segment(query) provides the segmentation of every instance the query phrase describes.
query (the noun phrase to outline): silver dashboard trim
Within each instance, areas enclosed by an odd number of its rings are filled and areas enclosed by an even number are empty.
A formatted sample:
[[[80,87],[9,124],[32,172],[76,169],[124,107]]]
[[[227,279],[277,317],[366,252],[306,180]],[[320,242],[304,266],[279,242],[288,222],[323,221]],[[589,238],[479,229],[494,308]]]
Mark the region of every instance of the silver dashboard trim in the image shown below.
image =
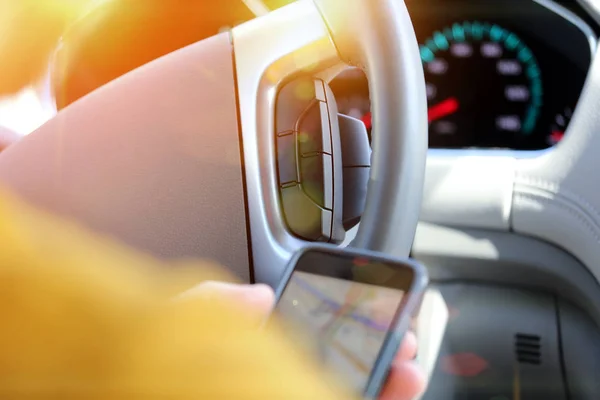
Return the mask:
[[[578,0],[578,2],[590,15],[597,23],[600,23],[600,3],[596,0]]]
[[[592,28],[581,18],[579,16],[568,9],[552,0],[531,0],[555,13],[575,26],[586,36],[590,45],[590,50],[592,58],[597,48],[598,40]]]

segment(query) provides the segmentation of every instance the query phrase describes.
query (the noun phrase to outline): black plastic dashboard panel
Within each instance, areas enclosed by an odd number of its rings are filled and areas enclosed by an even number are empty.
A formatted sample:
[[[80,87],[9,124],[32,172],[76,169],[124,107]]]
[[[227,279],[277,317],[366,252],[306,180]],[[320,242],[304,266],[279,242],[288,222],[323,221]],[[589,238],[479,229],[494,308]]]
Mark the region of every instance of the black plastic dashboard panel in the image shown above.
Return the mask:
[[[449,311],[449,319],[428,389],[422,400],[491,400],[527,399],[562,400],[574,399],[583,400],[597,400],[600,396],[600,382],[597,377],[600,366],[600,331],[582,311],[571,303],[547,292],[535,291],[465,282],[434,285],[443,297]]]
[[[543,293],[510,288],[463,283],[437,285],[449,310],[449,318],[436,365],[428,389],[422,400],[457,399],[481,400],[498,399],[529,399],[568,400],[562,365],[559,324],[554,296]]]
[[[424,399],[547,399],[570,399],[593,400],[600,398],[600,382],[598,375],[600,364],[600,292],[598,283],[584,265],[562,249],[536,239],[512,233],[477,229],[464,229],[421,223],[417,230],[412,256],[426,265],[432,281],[443,297],[449,312],[449,321],[442,344],[440,357],[434,367],[429,390]],[[539,356],[539,364],[519,363],[518,356]],[[515,372],[519,374],[520,397],[515,397]],[[527,353],[529,346],[539,346],[539,352]]]
[[[595,43],[595,34],[586,23],[570,11],[548,0],[506,0],[502,1],[482,0],[442,1],[436,0],[407,1],[421,47],[428,89],[430,129],[429,148],[470,148],[536,150],[547,148],[561,140],[578,101],[591,62],[591,50]],[[340,112],[362,119],[367,125],[371,124],[367,82],[360,71],[347,71],[330,83],[338,99]]]

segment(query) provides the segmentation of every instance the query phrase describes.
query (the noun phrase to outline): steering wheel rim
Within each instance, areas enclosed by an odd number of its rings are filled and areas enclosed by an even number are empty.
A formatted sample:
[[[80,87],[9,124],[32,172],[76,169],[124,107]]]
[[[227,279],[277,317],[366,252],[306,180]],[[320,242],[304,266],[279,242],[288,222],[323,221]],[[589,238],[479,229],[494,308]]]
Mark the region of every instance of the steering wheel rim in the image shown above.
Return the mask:
[[[278,198],[274,139],[274,107],[277,90],[282,81],[300,73],[321,76],[341,62],[361,67],[367,75],[375,120],[372,164],[365,210],[352,246],[384,252],[398,256],[408,256],[418,221],[423,187],[427,146],[427,121],[424,77],[417,42],[405,3],[392,0],[357,0],[340,7],[336,0],[302,0],[233,29],[232,33],[235,56],[240,114],[254,273],[256,281],[275,285],[293,252],[307,244],[290,234],[285,225]]]
[[[403,1],[354,1],[341,8],[337,2],[325,0],[316,0],[342,59],[349,64],[361,67],[368,77],[373,116],[377,123],[374,127],[373,141],[374,155],[372,162],[367,201],[358,235],[351,245],[358,247],[382,251],[401,256],[407,256],[411,248],[421,205],[428,137],[427,107],[422,64],[412,23]]]

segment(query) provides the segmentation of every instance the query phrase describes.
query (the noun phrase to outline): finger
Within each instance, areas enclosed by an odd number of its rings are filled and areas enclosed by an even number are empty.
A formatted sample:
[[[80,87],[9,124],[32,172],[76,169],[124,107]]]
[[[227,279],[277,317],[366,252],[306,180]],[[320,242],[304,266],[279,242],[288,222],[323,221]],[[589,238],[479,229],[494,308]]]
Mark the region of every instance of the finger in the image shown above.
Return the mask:
[[[400,362],[404,361],[413,360],[416,356],[418,347],[417,344],[417,340],[416,336],[412,331],[408,331],[405,335],[402,342],[401,346],[395,358],[395,362]]]
[[[238,304],[246,309],[256,312],[262,315],[267,315],[272,309],[275,299],[273,290],[267,285],[262,284],[248,285],[243,285],[212,281],[208,281],[198,285],[184,294],[185,297],[191,297],[213,299],[221,299]]]
[[[420,369],[415,363],[405,361],[396,363],[392,367],[388,379],[380,397],[381,400],[412,400],[422,393],[425,387],[425,379],[424,375]]]

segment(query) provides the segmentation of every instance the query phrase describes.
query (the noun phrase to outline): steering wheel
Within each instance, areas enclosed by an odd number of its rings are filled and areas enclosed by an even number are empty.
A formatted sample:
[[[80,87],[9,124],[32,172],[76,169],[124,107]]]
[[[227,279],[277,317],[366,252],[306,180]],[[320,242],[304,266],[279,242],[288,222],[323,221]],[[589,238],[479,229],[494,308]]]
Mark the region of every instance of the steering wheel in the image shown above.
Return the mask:
[[[300,76],[324,80],[343,63],[360,66],[368,76],[375,124],[371,165],[364,213],[353,245],[407,257],[412,243],[421,205],[427,143],[426,97],[422,66],[414,31],[404,3],[396,0],[354,0],[341,6],[338,0],[301,0],[264,16],[160,58],[96,90],[60,112],[55,118],[1,154],[0,179],[25,199],[52,212],[67,216],[152,254],[164,258],[209,257],[231,267],[243,278],[259,281],[275,284],[293,252],[308,243],[289,231],[282,210],[277,161],[277,95],[285,84]],[[328,92],[328,112],[336,112],[335,101]],[[340,162],[340,154],[335,154],[332,163]],[[335,179],[336,194],[342,181]]]

